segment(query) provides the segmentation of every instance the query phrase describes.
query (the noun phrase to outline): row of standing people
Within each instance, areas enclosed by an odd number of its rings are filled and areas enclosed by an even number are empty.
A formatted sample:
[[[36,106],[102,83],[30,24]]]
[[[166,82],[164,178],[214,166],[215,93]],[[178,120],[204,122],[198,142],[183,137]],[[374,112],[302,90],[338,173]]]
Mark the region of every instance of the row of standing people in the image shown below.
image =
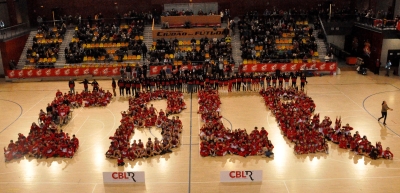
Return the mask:
[[[115,91],[118,85],[120,96],[129,95],[133,96],[142,91],[148,91],[152,92],[159,89],[185,92],[190,93],[196,92],[199,90],[204,90],[205,86],[209,86],[214,89],[226,89],[230,92],[235,91],[258,91],[267,87],[276,87],[285,88],[292,87],[297,88],[298,77],[300,77],[300,89],[303,90],[307,82],[307,78],[304,73],[297,72],[293,73],[237,73],[230,76],[219,76],[218,74],[212,75],[207,74],[203,75],[185,74],[178,76],[160,76],[162,75],[148,77],[126,78],[121,77],[117,82],[113,78],[112,85],[114,92],[114,96],[117,96]]]

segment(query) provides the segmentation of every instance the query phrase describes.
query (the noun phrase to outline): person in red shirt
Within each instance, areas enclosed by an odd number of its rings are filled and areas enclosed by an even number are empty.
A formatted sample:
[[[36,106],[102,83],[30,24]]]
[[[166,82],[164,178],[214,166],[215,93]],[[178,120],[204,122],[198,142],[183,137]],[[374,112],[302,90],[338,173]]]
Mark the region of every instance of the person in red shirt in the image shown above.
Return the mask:
[[[394,155],[393,154],[390,150],[390,149],[388,146],[385,151],[382,153],[382,157],[385,159],[393,160]]]
[[[117,165],[120,166],[124,166],[125,164],[125,163],[121,155],[120,155],[117,160]]]
[[[74,151],[75,153],[76,151],[79,147],[79,142],[78,137],[77,139],[74,133],[72,140],[71,138],[71,141],[73,143]]]

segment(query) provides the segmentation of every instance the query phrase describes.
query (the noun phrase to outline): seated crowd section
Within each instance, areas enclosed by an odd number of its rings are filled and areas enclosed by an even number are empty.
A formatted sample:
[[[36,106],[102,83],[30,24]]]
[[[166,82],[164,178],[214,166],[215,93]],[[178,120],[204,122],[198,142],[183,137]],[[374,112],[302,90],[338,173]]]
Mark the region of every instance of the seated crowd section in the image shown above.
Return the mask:
[[[182,123],[178,116],[170,118],[168,116],[172,114],[177,114],[186,109],[186,105],[184,101],[182,92],[176,91],[156,90],[152,92],[137,92],[134,97],[129,97],[129,107],[127,111],[121,112],[122,117],[120,126],[118,127],[113,136],[110,136],[111,143],[108,150],[105,154],[107,158],[117,158],[120,166],[124,165],[124,158],[132,161],[138,158],[146,158],[172,152],[171,148],[176,148],[180,146],[181,133],[183,128]],[[146,128],[150,128],[153,127],[161,128],[162,139],[155,137],[154,140],[148,137],[147,142],[140,139],[130,142],[132,134],[135,134],[135,129]],[[166,98],[167,106],[164,112],[161,108],[159,112],[152,105],[148,106],[148,103],[153,100],[161,100]]]
[[[316,44],[314,35],[312,35],[314,29],[309,27],[308,20],[309,16],[307,12],[303,11],[289,13],[284,11],[280,11],[274,10],[270,11],[266,10],[262,16],[256,11],[248,12],[238,23],[238,28],[240,35],[240,42],[242,54],[243,64],[264,63],[290,63],[311,62],[313,59],[318,60],[317,44]]]
[[[380,142],[376,142],[375,146],[368,140],[367,136],[361,136],[357,130],[352,136],[351,131],[354,129],[348,124],[341,126],[341,118],[336,118],[334,126],[330,117],[326,116],[321,120],[319,113],[314,113],[316,106],[313,100],[303,91],[299,91],[294,88],[285,88],[268,87],[259,92],[264,99],[266,105],[274,116],[282,133],[290,142],[294,143],[294,153],[297,155],[322,152],[329,153],[329,148],[328,141],[338,144],[339,148],[348,149],[358,155],[363,155],[375,159],[381,158],[388,159],[394,159],[389,147],[384,150]]]
[[[191,64],[195,65],[199,64],[203,64],[207,62],[214,64],[224,63],[224,65],[229,64],[234,64],[234,60],[232,54],[231,38],[228,34],[225,38],[214,38],[210,39],[206,37],[199,39],[192,38],[191,40],[179,40],[176,38],[168,40],[164,39],[158,39],[154,41],[152,46],[149,52],[150,60],[151,65],[162,65],[169,64],[180,65]]]
[[[264,155],[267,157],[274,157],[272,152],[274,147],[272,143],[268,138],[268,132],[262,127],[259,131],[256,126],[250,133],[245,129],[236,129],[234,130],[225,126],[222,121],[221,108],[221,102],[219,97],[218,90],[211,89],[210,85],[205,87],[207,88],[198,91],[199,101],[198,99],[199,105],[198,114],[201,114],[201,118],[204,124],[200,129],[200,155],[204,157],[209,156],[215,157],[216,156],[223,156],[228,154],[233,155],[237,155],[245,157],[250,156],[257,156]]]
[[[26,54],[27,58],[26,64],[28,64],[37,68],[53,68],[55,63],[58,58],[58,54],[60,49],[60,46],[63,41],[67,28],[65,23],[58,24],[54,27],[50,26],[54,23],[43,23],[37,28],[37,33],[33,39],[33,43],[32,47],[28,49]]]
[[[86,89],[80,93],[76,92],[63,93],[59,90],[55,93],[55,97],[53,101],[49,103],[45,110],[41,109],[38,118],[38,122],[33,122],[30,129],[28,136],[26,136],[21,133],[18,134],[18,140],[16,141],[11,140],[8,146],[4,148],[5,161],[8,162],[14,159],[19,159],[25,156],[38,158],[47,157],[45,158],[55,157],[72,158],[79,147],[79,139],[74,134],[72,137],[67,133],[63,131],[62,126],[66,125],[72,117],[72,108],[78,108],[82,106],[88,107],[93,106],[107,106],[112,98],[112,94],[108,91],[105,91],[100,88],[96,81],[92,81],[93,91],[87,91],[88,81],[82,82]],[[69,86],[71,87],[76,85],[74,84]]]
[[[107,23],[104,19],[98,18],[93,21],[78,24],[75,28],[74,38],[65,49],[65,58],[68,64],[92,62],[107,62],[118,61],[120,62],[129,60],[138,62],[142,57],[146,58],[147,48],[143,42],[144,38],[143,36],[145,21],[144,15],[140,15],[134,14],[136,17],[125,18],[126,24],[122,24],[118,19]]]

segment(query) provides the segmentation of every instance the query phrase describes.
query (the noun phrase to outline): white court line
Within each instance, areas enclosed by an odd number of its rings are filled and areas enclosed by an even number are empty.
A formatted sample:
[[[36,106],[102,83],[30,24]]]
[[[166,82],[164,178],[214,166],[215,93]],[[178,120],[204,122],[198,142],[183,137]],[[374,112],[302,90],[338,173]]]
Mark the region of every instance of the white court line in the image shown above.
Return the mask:
[[[76,118],[79,113],[78,113],[69,121],[68,122],[65,128],[63,128],[64,132],[66,129],[67,128],[69,127],[71,122]]]
[[[290,193],[290,192],[285,181],[283,181],[284,184],[288,193]]]
[[[90,135],[86,136],[87,137],[85,138],[90,137],[99,133],[105,128],[105,125],[103,121],[101,121],[94,119],[90,119],[101,123],[102,123],[103,127],[102,125],[102,128],[95,133]],[[88,140],[84,140],[81,144],[82,145]]]
[[[34,107],[39,103],[44,100],[47,96],[44,97],[36,103],[30,108],[24,112],[21,116],[22,117]]]
[[[92,193],[93,193],[97,185],[97,182],[93,188]]]
[[[89,118],[91,116],[88,116],[87,119],[86,119],[78,130],[79,131],[75,132],[75,136],[77,134],[86,122]]]
[[[334,87],[346,97],[355,104],[362,109],[363,109],[363,107],[355,102],[355,101],[348,96],[342,91],[337,88],[335,84]]]
[[[114,123],[110,130],[109,131],[106,135],[107,136],[99,140],[101,140],[108,139],[109,137],[110,132],[114,129],[115,131],[115,126],[116,120],[115,122],[116,118],[115,115],[108,107],[106,108],[113,116],[114,121],[113,121]],[[81,153],[86,151],[90,149],[94,146],[97,144],[95,144],[90,146],[89,147],[82,151],[78,151]]]

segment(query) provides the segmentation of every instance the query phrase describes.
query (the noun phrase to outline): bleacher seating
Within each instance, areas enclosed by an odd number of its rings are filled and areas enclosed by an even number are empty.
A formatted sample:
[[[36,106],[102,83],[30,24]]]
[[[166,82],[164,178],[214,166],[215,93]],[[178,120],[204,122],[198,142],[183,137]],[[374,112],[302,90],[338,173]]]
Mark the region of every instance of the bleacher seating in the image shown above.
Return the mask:
[[[317,46],[315,42],[315,38],[309,33],[308,19],[302,15],[291,15],[291,17],[286,16],[283,14],[266,14],[259,16],[257,12],[249,12],[238,22],[238,26],[241,39],[240,38],[243,63],[257,63],[280,62],[293,62],[291,63],[305,62],[313,60],[318,60]]]
[[[130,22],[129,20],[130,25],[122,24],[118,27],[111,23],[107,24],[99,22],[91,26],[80,25],[75,28],[75,33],[74,37],[66,50],[66,57],[67,63],[107,62],[111,62],[120,61],[118,62],[129,61],[136,62],[142,59],[143,49],[147,49],[143,43],[144,37],[143,38],[144,24],[142,18],[133,18]]]
[[[45,24],[42,24],[38,29],[37,35],[33,38],[33,43],[32,47],[28,49],[27,53],[27,64],[26,68],[30,68],[33,66],[36,68],[46,68],[53,67],[55,62],[57,61],[58,56],[58,52],[60,48],[61,43],[63,42],[63,38],[66,31],[66,27],[65,24],[58,25],[55,27],[49,27]]]
[[[150,62],[154,64],[171,64],[180,65],[190,63],[203,63],[207,61],[211,63],[216,63],[217,61],[226,64],[230,63],[234,63],[232,55],[232,49],[229,35],[227,38],[223,38],[219,39],[215,38],[211,39],[205,38],[200,39],[184,40],[180,40],[176,39],[172,40],[159,39],[154,42],[150,51]]]

